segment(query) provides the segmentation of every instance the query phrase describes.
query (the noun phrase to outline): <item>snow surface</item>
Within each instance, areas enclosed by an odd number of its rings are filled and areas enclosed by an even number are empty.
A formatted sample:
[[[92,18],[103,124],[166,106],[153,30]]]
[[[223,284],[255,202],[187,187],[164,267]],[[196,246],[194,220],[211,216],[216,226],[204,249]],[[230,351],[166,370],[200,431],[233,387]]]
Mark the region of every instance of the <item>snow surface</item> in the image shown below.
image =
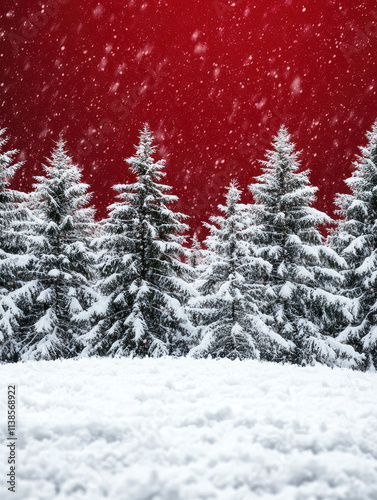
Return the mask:
[[[0,431],[2,444],[6,434],[6,384],[18,383],[18,490],[16,494],[6,491],[3,471],[1,475],[0,494],[1,499],[66,500],[253,500],[330,500],[334,499],[365,500],[377,498],[377,374],[322,367],[303,368],[248,361],[173,359],[93,359],[29,363],[1,366]],[[4,471],[6,449],[3,443],[0,452],[0,465]]]

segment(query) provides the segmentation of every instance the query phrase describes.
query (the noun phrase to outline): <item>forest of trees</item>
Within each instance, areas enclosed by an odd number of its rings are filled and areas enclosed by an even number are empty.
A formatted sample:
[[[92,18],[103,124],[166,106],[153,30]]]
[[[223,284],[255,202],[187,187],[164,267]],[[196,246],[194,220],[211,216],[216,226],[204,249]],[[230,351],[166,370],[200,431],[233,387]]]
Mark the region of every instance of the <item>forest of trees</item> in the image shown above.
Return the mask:
[[[153,136],[148,124],[142,129],[135,155],[125,161],[134,177],[134,183],[114,185],[115,199],[104,220],[96,221],[89,186],[83,182],[81,169],[71,159],[63,137],[57,141],[41,175],[36,177],[31,194],[12,189],[13,174],[23,166],[16,161],[17,151],[7,151],[6,130],[0,132],[0,363],[34,360],[50,360],[88,356],[134,356],[139,357],[184,356],[258,360],[305,365],[318,363],[364,370],[377,368],[377,120],[353,164],[353,174],[346,182],[349,193],[336,196],[339,219],[335,221],[314,207],[317,188],[311,185],[308,170],[304,168],[286,127],[282,126],[261,163],[261,175],[249,181],[250,204],[241,203],[242,189],[234,179],[223,191],[224,201],[207,225],[209,236],[201,243],[196,235],[188,239],[188,216],[173,210],[177,198],[163,182],[165,163],[154,159]],[[326,239],[321,229],[333,224],[333,228]]]

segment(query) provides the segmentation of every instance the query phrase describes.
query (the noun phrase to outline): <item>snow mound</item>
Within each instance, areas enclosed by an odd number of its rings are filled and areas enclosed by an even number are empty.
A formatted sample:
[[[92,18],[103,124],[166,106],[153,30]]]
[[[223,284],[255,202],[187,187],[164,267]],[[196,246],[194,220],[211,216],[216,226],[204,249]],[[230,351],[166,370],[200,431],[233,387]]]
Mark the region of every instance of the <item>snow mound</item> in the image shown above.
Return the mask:
[[[372,500],[377,498],[377,374],[322,367],[303,368],[248,361],[174,359],[93,359],[40,362],[1,366],[0,431],[2,444],[6,436],[6,385],[18,383],[18,488],[16,494],[7,492],[3,473],[0,486],[0,497],[21,500],[285,500]],[[6,459],[6,448],[3,444],[0,453],[1,471]]]

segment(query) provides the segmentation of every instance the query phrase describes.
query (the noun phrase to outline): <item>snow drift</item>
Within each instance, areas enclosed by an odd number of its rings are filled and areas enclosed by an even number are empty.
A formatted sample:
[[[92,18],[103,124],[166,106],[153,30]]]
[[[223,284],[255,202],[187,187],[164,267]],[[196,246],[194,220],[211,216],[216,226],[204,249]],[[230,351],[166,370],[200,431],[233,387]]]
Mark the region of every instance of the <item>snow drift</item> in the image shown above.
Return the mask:
[[[18,383],[18,488],[16,494],[7,492],[3,473],[0,486],[0,497],[27,500],[249,500],[257,499],[270,500],[371,500],[377,498],[377,421],[376,374],[321,367],[303,368],[250,361],[241,362],[185,359],[91,359],[30,363],[1,366],[0,430],[3,444],[6,436],[6,385]],[[7,448],[2,444],[0,457],[3,470]]]

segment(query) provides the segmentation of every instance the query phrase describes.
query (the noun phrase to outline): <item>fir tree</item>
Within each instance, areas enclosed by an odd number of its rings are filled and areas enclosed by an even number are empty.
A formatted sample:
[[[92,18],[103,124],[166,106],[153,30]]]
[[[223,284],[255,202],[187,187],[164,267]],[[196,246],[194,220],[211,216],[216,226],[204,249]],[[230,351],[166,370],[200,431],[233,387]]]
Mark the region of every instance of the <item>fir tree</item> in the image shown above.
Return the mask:
[[[18,151],[13,150],[0,153],[0,361],[7,362],[17,361],[19,354],[20,347],[17,334],[21,312],[17,304],[17,289],[21,284],[20,280],[27,261],[22,254],[25,249],[23,243],[19,238],[14,223],[23,219],[26,213],[21,204],[26,198],[25,194],[10,188],[10,183],[13,177],[22,164],[13,160]],[[5,136],[5,128],[0,133],[0,148],[4,147],[8,140]]]
[[[197,236],[197,233],[195,232],[191,240],[191,245],[189,249],[187,249],[187,261],[189,266],[190,272],[190,283],[194,282],[200,275],[204,268],[205,252],[200,241]],[[187,304],[185,301],[185,307]]]
[[[94,229],[94,210],[89,205],[91,196],[88,192],[88,185],[81,182],[82,173],[78,166],[73,163],[67,153],[65,141],[60,137],[47,164],[43,165],[44,175],[36,177],[31,202],[32,217],[24,226],[23,233],[28,243],[28,249],[32,262],[29,268],[26,282],[22,289],[22,308],[24,316],[21,326],[23,343],[22,360],[56,359],[76,356],[82,350],[77,340],[87,326],[76,316],[91,305],[96,295],[93,290],[91,282],[94,276],[94,255],[89,246]]]
[[[202,249],[200,240],[199,240],[196,232],[195,232],[192,238],[191,247],[189,251],[189,265],[195,270],[201,265],[202,261]]]
[[[190,267],[181,261],[184,254],[182,233],[188,229],[183,221],[187,216],[172,211],[169,207],[178,197],[169,194],[171,187],[161,183],[164,173],[165,162],[152,159],[156,148],[152,145],[153,139],[149,126],[145,124],[135,156],[126,160],[136,178],[136,183],[115,185],[118,201],[109,207],[109,217],[102,223],[104,233],[97,241],[100,252],[99,270],[100,274],[99,289],[103,297],[102,302],[91,309],[99,321],[85,338],[88,346],[86,351],[89,355],[114,356],[148,356],[179,355],[185,353],[193,329],[183,309],[183,301],[191,292],[186,280]]]
[[[190,303],[190,310],[199,327],[199,345],[190,350],[193,356],[227,357],[233,359],[258,358],[275,360],[281,351],[289,350],[289,343],[268,326],[268,318],[260,310],[260,305],[265,299],[265,286],[261,283],[272,267],[263,259],[254,257],[249,241],[249,231],[247,227],[247,213],[244,206],[240,204],[241,191],[233,181],[227,189],[226,205],[218,205],[222,215],[211,218],[213,225],[209,225],[210,235],[205,242],[209,252],[207,256],[208,266],[199,278],[197,286],[200,296],[192,299]]]
[[[332,330],[335,322],[350,319],[349,301],[335,293],[342,279],[339,270],[346,265],[336,252],[325,246],[318,228],[319,224],[327,224],[332,221],[327,215],[313,208],[317,188],[311,186],[308,177],[310,171],[300,169],[299,155],[287,130],[283,125],[273,142],[273,149],[267,152],[267,160],[262,162],[263,172],[250,187],[255,203],[250,206],[255,222],[264,228],[255,241],[259,248],[259,255],[268,261],[273,268],[269,278],[268,303],[267,311],[274,317],[275,330],[284,338],[293,342],[296,347],[287,360],[300,364],[312,363],[316,361],[330,365],[339,364],[355,365],[357,356],[353,349],[342,344],[332,337]]]
[[[367,366],[377,368],[377,120],[367,134],[368,145],[361,148],[361,153],[355,161],[352,176],[345,181],[352,193],[338,195],[336,201],[342,218],[330,240],[335,250],[339,252],[347,262],[348,268],[344,273],[345,277],[344,294],[355,302],[355,315],[353,319],[340,334],[339,339],[354,345],[359,352],[363,352],[366,356]]]

